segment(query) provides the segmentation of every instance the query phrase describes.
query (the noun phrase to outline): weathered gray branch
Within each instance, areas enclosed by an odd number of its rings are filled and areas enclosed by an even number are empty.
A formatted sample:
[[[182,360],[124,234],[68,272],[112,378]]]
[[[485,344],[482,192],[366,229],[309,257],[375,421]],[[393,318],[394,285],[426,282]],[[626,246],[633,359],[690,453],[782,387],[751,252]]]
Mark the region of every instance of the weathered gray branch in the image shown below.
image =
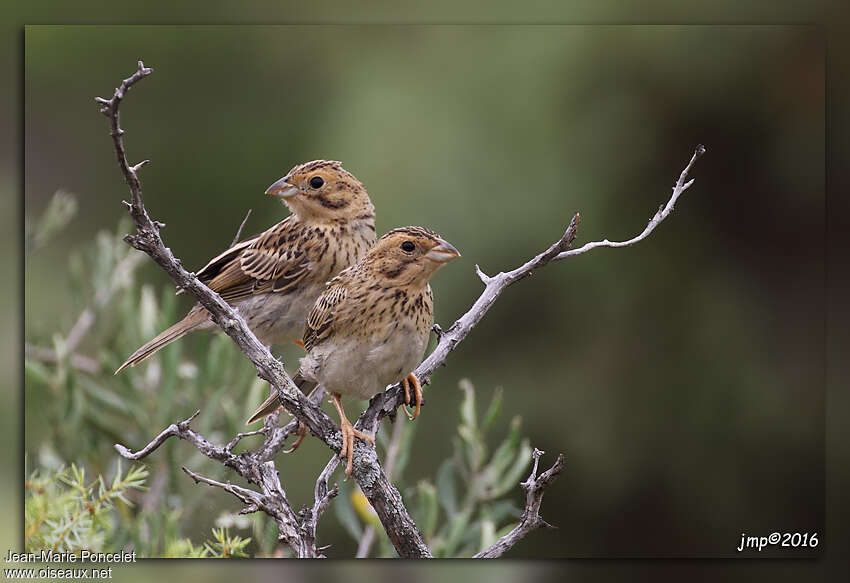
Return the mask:
[[[224,446],[217,446],[188,426],[201,411],[197,411],[186,420],[171,425],[155,437],[147,446],[136,452],[132,452],[122,445],[116,443],[115,448],[124,458],[138,460],[149,455],[163,444],[169,437],[176,437],[189,442],[204,455],[234,470],[247,481],[260,486],[260,492],[228,483],[222,483],[202,476],[183,467],[184,471],[196,481],[219,487],[229,492],[247,505],[239,513],[263,511],[278,523],[279,539],[289,546],[297,557],[317,557],[314,538],[307,538],[306,520],[294,513],[279,480],[273,461],[262,461],[261,456],[262,448],[256,452],[232,453],[233,449],[242,438],[268,433],[266,443],[276,437],[269,426],[259,430],[239,434]],[[316,533],[314,524],[311,533]]]
[[[330,476],[339,464],[339,459],[335,455],[326,465],[317,480],[314,490],[314,505],[310,508],[304,508],[301,512],[301,516],[304,533],[304,538],[307,546],[315,552],[319,550],[316,545],[316,535],[319,521],[333,498],[337,496],[339,490],[336,484],[331,488],[329,485]]]
[[[209,313],[212,320],[229,335],[256,367],[260,378],[266,380],[279,395],[281,401],[288,411],[305,424],[310,431],[338,453],[341,446],[341,436],[339,430],[321,408],[311,402],[293,384],[283,366],[255,336],[239,313],[183,267],[181,263],[163,243],[159,231],[164,224],[150,219],[142,199],[142,189],[137,172],[147,161],[131,166],[127,160],[123,139],[124,132],[120,125],[119,107],[127,92],[141,79],[151,74],[152,70],[139,61],[137,71],[121,83],[111,99],[95,98],[102,106],[100,111],[109,118],[112,138],[118,162],[131,193],[131,201],[127,206],[137,228],[137,234],[125,236],[125,240],[134,248],[146,253],[167,272],[177,286],[190,293]],[[394,486],[383,477],[383,472],[373,449],[360,444],[354,450],[360,454],[355,458],[355,477],[374,508],[401,557],[431,557],[430,553]]]
[[[564,466],[564,456],[561,452],[553,466],[538,476],[537,474],[539,459],[545,453],[535,447],[533,454],[533,467],[528,479],[520,484],[522,488],[526,490],[526,503],[519,524],[490,547],[476,554],[473,558],[496,558],[501,556],[532,531],[540,527],[553,527],[540,517],[539,511],[545,489],[557,479]]]
[[[392,435],[389,442],[384,463],[384,467],[387,478],[391,480],[394,478],[394,473],[396,464],[400,450],[401,440],[403,434],[404,424],[401,420],[397,419],[394,423]],[[368,558],[376,533],[374,526],[370,524],[365,527],[359,543],[355,558]]]
[[[579,248],[559,253],[553,260],[561,260],[585,253],[597,247],[608,247],[617,248],[630,246],[644,239],[666,218],[671,214],[680,195],[693,184],[694,179],[687,180],[688,175],[696,160],[707,151],[700,143],[695,150],[689,162],[681,173],[679,178],[673,188],[671,197],[666,204],[661,207],[648,223],[646,228],[638,235],[628,240],[619,242],[612,242],[607,239],[588,243]]]

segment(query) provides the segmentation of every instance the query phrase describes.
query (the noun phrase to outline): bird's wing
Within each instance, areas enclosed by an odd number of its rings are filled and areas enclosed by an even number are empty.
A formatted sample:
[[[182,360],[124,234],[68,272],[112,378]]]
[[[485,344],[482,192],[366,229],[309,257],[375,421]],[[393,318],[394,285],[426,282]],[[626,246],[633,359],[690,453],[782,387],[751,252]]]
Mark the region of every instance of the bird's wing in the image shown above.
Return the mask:
[[[338,276],[329,282],[325,290],[318,299],[308,315],[303,338],[304,349],[309,352],[313,347],[325,339],[330,333],[332,329],[335,315],[340,305],[347,296],[347,289],[343,278]]]
[[[232,246],[213,258],[195,274],[201,281],[207,284],[217,275],[237,258],[241,252],[245,250],[249,245],[257,239],[260,235],[253,235],[243,240]],[[184,288],[179,288],[176,292],[177,296],[185,292]]]
[[[259,293],[274,292],[284,292],[293,288],[309,271],[311,266],[307,255],[302,247],[300,234],[301,226],[290,216],[261,234],[238,244],[211,260],[198,274],[202,281],[219,294],[227,301],[231,303]]]

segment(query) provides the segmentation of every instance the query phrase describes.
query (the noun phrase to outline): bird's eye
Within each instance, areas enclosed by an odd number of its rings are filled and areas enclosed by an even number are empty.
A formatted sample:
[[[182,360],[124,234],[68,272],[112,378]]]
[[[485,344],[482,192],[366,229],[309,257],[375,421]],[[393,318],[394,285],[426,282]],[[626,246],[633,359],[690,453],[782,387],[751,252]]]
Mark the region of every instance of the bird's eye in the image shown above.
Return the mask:
[[[412,252],[415,248],[415,246],[413,242],[409,241],[406,241],[401,244],[402,251],[403,250],[406,252]]]
[[[309,183],[312,188],[314,189],[318,189],[322,187],[324,183],[324,180],[319,176],[314,176],[314,177],[310,179]]]

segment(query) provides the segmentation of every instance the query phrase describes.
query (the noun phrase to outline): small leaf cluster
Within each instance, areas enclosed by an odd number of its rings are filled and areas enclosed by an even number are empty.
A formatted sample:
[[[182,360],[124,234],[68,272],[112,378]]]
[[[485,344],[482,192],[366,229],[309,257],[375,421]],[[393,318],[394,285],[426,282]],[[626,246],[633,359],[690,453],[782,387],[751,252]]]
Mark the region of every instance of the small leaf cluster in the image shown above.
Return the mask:
[[[32,552],[48,549],[59,552],[76,552],[83,550],[113,552],[122,548],[138,549],[140,542],[136,536],[126,537],[125,510],[133,505],[131,491],[144,491],[149,470],[143,465],[134,466],[124,475],[119,464],[111,483],[99,475],[87,483],[85,469],[75,464],[52,471],[41,469],[34,470],[25,482],[25,549]],[[230,534],[228,527],[212,528],[212,537],[202,545],[195,545],[187,538],[180,538],[176,535],[177,513],[173,511],[171,519],[160,534],[166,534],[163,556],[177,558],[218,558],[247,557],[246,549],[253,539]],[[126,538],[125,544],[117,544]]]
[[[516,524],[511,520],[520,516],[520,509],[513,500],[504,498],[507,493],[516,488],[531,460],[531,449],[528,439],[521,436],[521,419],[518,415],[511,420],[508,433],[491,453],[487,445],[487,434],[501,414],[502,392],[497,389],[482,418],[477,414],[475,389],[469,380],[463,380],[459,385],[464,394],[460,407],[460,419],[454,444],[454,455],[443,462],[437,473],[435,484],[420,482],[417,492],[417,517],[436,557],[470,556],[492,544]],[[439,508],[445,517],[443,524],[438,525]]]
[[[102,550],[106,541],[115,528],[115,515],[113,511],[118,504],[133,506],[127,496],[130,490],[142,490],[148,473],[144,466],[135,466],[124,475],[119,466],[109,486],[101,475],[87,484],[85,469],[73,464],[69,467],[52,472],[36,470],[31,473],[25,484],[26,493],[25,504],[25,545],[28,550],[35,551],[46,549],[62,552],[75,551],[83,549]]]

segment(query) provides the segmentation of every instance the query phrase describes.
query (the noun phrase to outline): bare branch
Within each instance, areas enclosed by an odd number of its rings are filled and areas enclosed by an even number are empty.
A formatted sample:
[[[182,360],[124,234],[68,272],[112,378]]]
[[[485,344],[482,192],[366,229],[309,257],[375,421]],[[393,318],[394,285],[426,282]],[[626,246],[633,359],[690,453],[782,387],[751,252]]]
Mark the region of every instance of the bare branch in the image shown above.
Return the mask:
[[[392,435],[387,450],[384,466],[385,474],[389,480],[393,480],[395,467],[400,450],[401,440],[403,433],[404,423],[397,419],[394,423]],[[375,537],[376,532],[373,525],[369,524],[365,528],[357,549],[356,558],[368,558]]]
[[[302,509],[301,514],[305,541],[308,548],[312,549],[315,554],[314,556],[320,557],[316,545],[316,537],[318,522],[329,505],[331,500],[338,495],[339,489],[337,483],[330,489],[329,480],[331,475],[339,464],[339,458],[333,456],[318,477],[314,490],[314,503],[312,507]]]
[[[267,432],[265,426],[263,429],[246,432],[238,433],[225,447],[225,452],[231,453],[233,448],[243,439],[247,437],[258,435],[263,435]]]
[[[185,420],[176,424],[172,424],[158,435],[142,449],[136,452],[131,451],[121,444],[114,444],[115,448],[122,457],[135,461],[142,459],[146,457],[161,446],[169,437],[176,436],[182,439],[192,441],[190,434],[189,423],[193,420],[201,413],[198,409],[194,414]]]
[[[206,477],[194,472],[183,466],[180,468],[197,483],[203,483],[220,488],[232,494],[241,500],[245,504],[251,507],[258,509],[262,502],[260,494],[252,490],[239,486],[234,485],[228,482],[224,483]]]
[[[201,411],[196,411],[192,416],[184,421],[171,425],[160,433],[146,446],[137,452],[132,452],[119,443],[114,446],[118,453],[127,459],[138,460],[147,456],[158,448],[170,437],[177,437],[193,444],[200,452],[234,470],[249,482],[260,486],[262,493],[228,483],[224,484],[194,473],[184,467],[184,471],[197,481],[220,487],[233,494],[247,505],[243,513],[263,511],[273,518],[278,525],[281,540],[290,546],[298,557],[315,556],[315,549],[310,547],[305,543],[300,522],[293,511],[279,480],[273,461],[261,462],[253,455],[245,453],[236,455],[231,451],[241,438],[261,432],[250,432],[239,435],[223,447],[214,445],[201,435],[190,428],[189,424]]]
[[[522,488],[526,490],[526,503],[519,524],[490,547],[476,554],[473,558],[496,558],[501,556],[532,531],[540,527],[553,527],[541,518],[539,512],[544,492],[547,487],[556,481],[564,466],[564,456],[561,452],[553,466],[538,476],[537,474],[539,459],[545,453],[535,447],[533,454],[533,467],[528,479],[520,484]]]
[[[283,426],[278,426],[279,418],[279,412],[275,412],[266,417],[265,424],[265,428],[268,436],[266,441],[257,452],[258,460],[265,461],[272,459],[282,450],[286,440],[289,436],[296,432],[299,427],[299,421],[296,417]],[[321,386],[317,386],[308,398],[311,403],[318,407],[326,393],[325,389]]]
[[[111,99],[95,98],[103,106],[101,110],[110,120],[111,134],[120,167],[131,192],[129,211],[137,227],[137,234],[125,236],[125,240],[133,247],[146,253],[167,272],[177,286],[193,295],[208,312],[212,320],[229,335],[256,367],[259,377],[267,381],[277,393],[284,407],[333,450],[338,453],[341,448],[341,435],[339,430],[321,408],[311,402],[295,387],[280,361],[258,340],[239,313],[182,266],[180,262],[164,244],[159,233],[161,223],[151,220],[143,204],[141,184],[136,173],[140,165],[130,166],[127,161],[123,141],[124,132],[120,125],[119,106],[127,91],[137,82],[153,71],[139,61],[137,71],[121,83]],[[396,489],[385,477],[373,448],[359,443],[355,448],[356,478],[367,498],[375,509],[401,557],[431,557],[430,552]],[[215,454],[217,459],[239,471],[242,464],[233,460],[236,456],[212,445],[195,432],[190,430],[177,433],[183,439],[188,439],[206,455]],[[130,453],[124,448],[119,453]]]
[[[262,511],[269,515],[277,522],[280,534],[279,539],[288,545],[299,558],[307,556],[304,551],[302,538],[299,531],[299,522],[292,509],[278,479],[278,475],[273,462],[268,462],[259,467],[259,476],[264,492],[269,492],[275,495],[266,495],[234,484],[219,482],[196,473],[184,467],[181,468],[197,483],[202,483],[221,488],[235,496],[247,506],[239,513],[244,514],[258,511]]]
[[[671,214],[680,195],[694,183],[693,179],[686,181],[687,176],[696,160],[706,152],[704,145],[698,145],[689,162],[682,172],[673,189],[671,198],[657,212],[650,220],[645,229],[638,235],[628,240],[620,242],[612,242],[607,239],[600,241],[588,243],[577,249],[561,252],[554,260],[560,260],[585,253],[597,247],[609,247],[616,248],[630,246],[644,239],[665,219]]]
[[[277,470],[273,461],[269,461],[259,465],[260,485],[263,491],[272,494],[264,496],[265,505],[260,507],[264,511],[274,517],[278,525],[279,533],[279,538],[291,547],[297,557],[302,558],[314,556],[312,545],[308,545],[302,534],[302,529],[300,521],[293,511],[280,482]]]

